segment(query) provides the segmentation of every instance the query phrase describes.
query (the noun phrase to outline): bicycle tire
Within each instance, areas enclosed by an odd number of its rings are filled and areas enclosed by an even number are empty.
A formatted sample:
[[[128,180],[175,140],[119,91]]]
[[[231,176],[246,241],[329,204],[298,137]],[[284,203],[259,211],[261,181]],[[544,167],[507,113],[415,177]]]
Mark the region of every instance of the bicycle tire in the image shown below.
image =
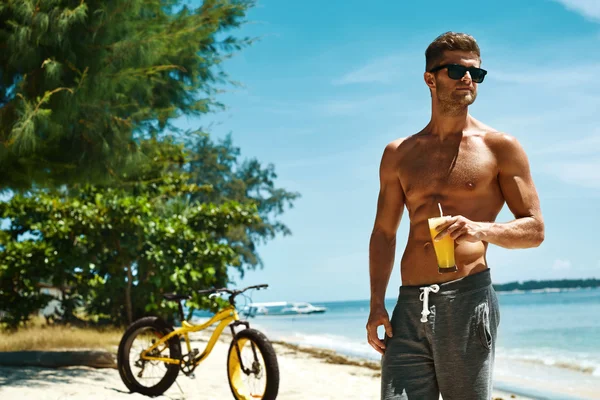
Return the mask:
[[[157,384],[148,387],[143,385],[138,382],[131,368],[130,361],[130,352],[131,346],[137,334],[146,329],[154,329],[162,335],[166,335],[174,330],[158,317],[144,317],[134,322],[128,327],[121,340],[119,345],[117,357],[117,364],[119,373],[123,382],[130,391],[139,393],[148,396],[158,396],[165,392],[175,381],[178,375],[180,368],[180,364],[164,364],[166,367],[166,372],[162,378]],[[167,342],[169,350],[168,358],[181,359],[181,347],[178,337],[176,335]]]
[[[278,363],[275,351],[271,343],[264,334],[257,330],[253,329],[244,329],[235,335],[229,347],[227,362],[227,374],[230,388],[235,399],[238,400],[259,399],[268,400],[275,400],[278,393],[280,377]],[[266,377],[266,382],[264,390],[261,396],[253,395],[246,395],[243,393],[244,389],[240,375],[245,373],[240,369],[238,354],[236,347],[236,343],[243,347],[248,341],[256,346],[264,362],[264,370]],[[246,368],[250,367],[245,365]]]

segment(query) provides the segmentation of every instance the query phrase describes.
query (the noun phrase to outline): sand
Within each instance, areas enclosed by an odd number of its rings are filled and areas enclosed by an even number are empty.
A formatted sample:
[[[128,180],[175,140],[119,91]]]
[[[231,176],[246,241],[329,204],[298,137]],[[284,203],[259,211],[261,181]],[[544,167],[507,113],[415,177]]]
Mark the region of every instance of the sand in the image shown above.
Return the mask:
[[[277,342],[275,346],[281,373],[280,389],[278,399],[288,400],[313,399],[321,400],[336,399],[378,399],[379,394],[380,374],[375,364],[367,362],[354,362],[360,365],[342,365],[352,363],[353,359],[337,356],[331,352],[315,350],[307,350]],[[0,398],[4,400],[13,400],[35,399],[44,400],[87,399],[91,400],[148,399],[138,394],[131,394],[122,382],[116,369],[80,367],[51,368],[31,367],[0,367]],[[221,400],[233,398],[228,385],[225,360],[228,348],[227,335],[217,343],[212,353],[195,371],[195,380],[180,374],[175,384],[163,395],[154,399],[172,399]],[[525,399],[527,398],[500,392],[494,392],[494,399]]]

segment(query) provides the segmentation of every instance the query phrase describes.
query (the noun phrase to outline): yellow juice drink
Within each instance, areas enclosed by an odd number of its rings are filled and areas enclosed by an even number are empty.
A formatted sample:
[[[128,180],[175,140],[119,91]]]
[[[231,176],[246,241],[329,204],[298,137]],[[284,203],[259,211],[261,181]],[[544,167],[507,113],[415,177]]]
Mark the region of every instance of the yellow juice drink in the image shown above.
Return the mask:
[[[440,240],[436,242],[434,239],[439,232],[435,228],[444,223],[447,217],[436,217],[434,218],[429,218],[428,220],[431,238],[433,243],[438,265],[438,269],[439,273],[453,272],[457,271],[454,254],[454,241],[448,234]]]

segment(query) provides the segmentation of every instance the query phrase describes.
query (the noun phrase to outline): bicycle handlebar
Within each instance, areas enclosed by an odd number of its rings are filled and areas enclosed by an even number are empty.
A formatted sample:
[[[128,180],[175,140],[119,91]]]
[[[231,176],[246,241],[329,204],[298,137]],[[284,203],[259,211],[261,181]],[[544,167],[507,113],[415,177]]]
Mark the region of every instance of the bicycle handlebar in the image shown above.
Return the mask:
[[[237,290],[222,288],[210,289],[197,291],[197,293],[202,295],[205,294],[209,294],[226,293],[230,294],[229,301],[233,306],[234,302],[234,298],[238,295],[246,291],[251,289],[255,289],[260,290],[268,287],[268,284],[261,284],[257,285],[249,286],[243,289]]]

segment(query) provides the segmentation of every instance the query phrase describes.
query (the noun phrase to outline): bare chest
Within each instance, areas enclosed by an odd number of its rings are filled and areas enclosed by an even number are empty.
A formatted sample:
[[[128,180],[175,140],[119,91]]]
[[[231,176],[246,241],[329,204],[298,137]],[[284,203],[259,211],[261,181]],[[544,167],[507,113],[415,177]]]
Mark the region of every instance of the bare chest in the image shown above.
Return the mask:
[[[430,195],[450,196],[454,197],[463,194],[472,195],[486,191],[490,184],[496,179],[497,170],[495,157],[485,145],[474,143],[461,143],[460,145],[450,146],[416,146],[402,158],[399,164],[399,175],[407,200],[414,199]]]

